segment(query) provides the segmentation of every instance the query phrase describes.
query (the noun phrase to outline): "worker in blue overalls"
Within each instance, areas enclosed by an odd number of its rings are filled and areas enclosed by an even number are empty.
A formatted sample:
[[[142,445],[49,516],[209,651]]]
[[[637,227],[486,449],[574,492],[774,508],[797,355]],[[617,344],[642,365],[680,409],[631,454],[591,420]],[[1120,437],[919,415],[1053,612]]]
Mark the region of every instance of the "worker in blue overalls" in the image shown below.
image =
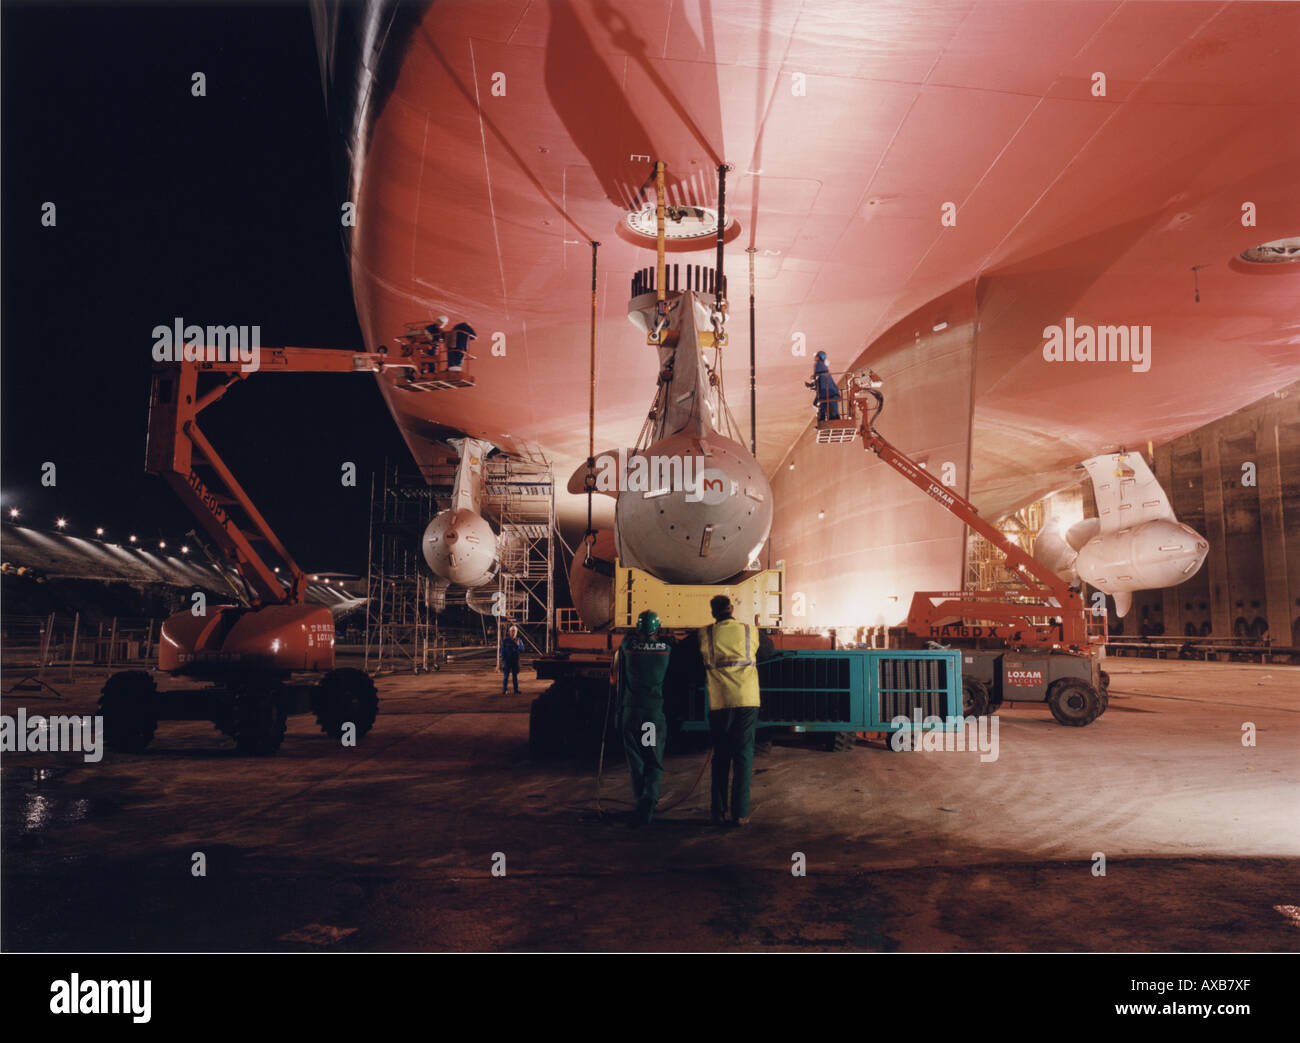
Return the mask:
[[[447,346],[448,372],[458,372],[462,370],[463,363],[468,353],[469,342],[476,339],[476,333],[471,325],[465,322],[459,322],[452,328]]]
[[[502,695],[506,694],[509,680],[513,677],[514,691],[517,695],[520,691],[518,677],[521,664],[521,655],[525,650],[525,644],[519,634],[518,627],[512,624],[509,628],[507,634],[502,638],[500,646],[500,669],[502,673]]]
[[[636,631],[623,639],[616,654],[619,698],[621,703],[620,724],[635,804],[630,820],[630,825],[649,825],[658,801],[663,770],[663,756],[667,731],[663,686],[674,644],[669,638],[660,635],[660,620],[656,612],[647,610],[639,614]]]
[[[807,382],[805,386],[816,391],[814,402],[818,409],[818,422],[840,419],[839,406],[840,392],[826,362],[827,356],[825,351],[818,351],[816,355],[813,379]]]
[[[424,350],[427,357],[430,361],[422,363],[420,373],[427,375],[435,375],[439,367],[439,358],[444,349],[446,337],[446,329],[449,318],[445,316],[439,316],[434,322],[423,327],[429,339],[428,344]]]

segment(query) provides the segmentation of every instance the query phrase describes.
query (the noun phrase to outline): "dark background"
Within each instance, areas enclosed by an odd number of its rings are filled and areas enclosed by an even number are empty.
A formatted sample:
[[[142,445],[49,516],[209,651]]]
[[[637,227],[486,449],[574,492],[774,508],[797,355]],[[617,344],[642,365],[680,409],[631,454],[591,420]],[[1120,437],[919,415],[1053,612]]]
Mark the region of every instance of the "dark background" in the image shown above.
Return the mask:
[[[195,522],[163,482],[143,473],[153,327],[183,316],[187,324],[261,325],[261,343],[364,349],[354,310],[340,217],[343,184],[339,137],[328,121],[307,5],[153,6],[7,4],[0,8],[3,162],[3,324],[0,330],[0,509],[20,508],[20,524],[52,529],[57,516],[67,517],[69,534],[90,537],[102,525],[109,540],[180,538]],[[387,458],[409,467],[410,459],[370,375],[255,375],[203,415],[204,430],[306,571],[365,571],[370,476]],[[340,485],[341,462],[358,464],[357,488]],[[57,205],[57,227],[41,226],[41,207],[47,200]],[[42,462],[57,464],[57,487],[40,486]],[[207,97],[191,96],[191,75],[205,72]]]

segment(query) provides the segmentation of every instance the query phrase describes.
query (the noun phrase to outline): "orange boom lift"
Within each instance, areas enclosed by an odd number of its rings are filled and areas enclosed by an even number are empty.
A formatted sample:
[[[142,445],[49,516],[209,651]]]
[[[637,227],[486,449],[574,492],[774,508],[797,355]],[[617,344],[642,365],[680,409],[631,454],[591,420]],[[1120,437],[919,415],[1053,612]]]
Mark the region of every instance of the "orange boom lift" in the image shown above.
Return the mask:
[[[152,739],[159,719],[209,720],[234,739],[240,752],[257,755],[273,754],[282,743],[288,715],[311,711],[326,734],[342,741],[357,741],[373,726],[379,702],[373,681],[362,670],[334,668],[335,623],[328,608],[306,603],[307,578],[198,425],[199,415],[253,373],[375,373],[390,367],[407,371],[399,389],[427,391],[429,375],[409,352],[392,362],[386,352],[367,353],[295,347],[261,349],[258,370],[248,372],[238,358],[214,348],[196,349],[199,360],[155,363],[150,400],[146,470],[166,480],[245,582],[249,604],[206,605],[203,600],[165,620],[160,633],[158,670],[211,682],[208,686],[163,693],[147,671],[121,671],[108,679],[100,700],[107,746],[121,752],[142,752]]]
[[[843,397],[851,406],[848,417],[817,423],[817,441],[822,444],[842,444],[860,436],[865,447],[950,513],[981,535],[1003,554],[1009,567],[1027,586],[1006,589],[915,592],[905,626],[913,640],[969,647],[963,658],[964,711],[977,716],[1003,702],[1046,702],[1059,723],[1083,727],[1102,714],[1108,704],[1107,677],[1098,665],[1098,651],[1105,642],[1104,615],[1095,631],[1089,627],[1084,602],[1079,592],[1031,556],[980,515],[974,505],[901,452],[874,429],[884,403],[879,376],[869,371],[847,375]]]

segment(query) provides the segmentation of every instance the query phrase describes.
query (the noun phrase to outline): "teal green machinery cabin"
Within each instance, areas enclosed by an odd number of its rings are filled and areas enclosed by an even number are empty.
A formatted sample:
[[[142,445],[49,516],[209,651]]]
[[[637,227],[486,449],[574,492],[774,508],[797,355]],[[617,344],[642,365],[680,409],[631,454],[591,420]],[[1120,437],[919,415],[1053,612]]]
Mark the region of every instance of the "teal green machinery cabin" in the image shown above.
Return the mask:
[[[961,651],[957,650],[840,649],[834,650],[785,650],[758,662],[761,703],[758,723],[760,728],[787,728],[808,732],[891,732],[914,729],[919,719],[923,729],[956,730],[962,717]],[[689,731],[707,730],[707,695],[702,687],[690,693],[682,727]]]

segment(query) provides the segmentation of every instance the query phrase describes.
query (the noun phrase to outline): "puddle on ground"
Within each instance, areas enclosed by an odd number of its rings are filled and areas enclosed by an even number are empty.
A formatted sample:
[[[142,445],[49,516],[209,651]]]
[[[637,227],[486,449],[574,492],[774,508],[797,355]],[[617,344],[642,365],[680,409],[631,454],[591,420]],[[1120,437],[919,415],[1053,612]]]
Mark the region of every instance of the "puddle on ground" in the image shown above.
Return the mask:
[[[6,825],[19,825],[18,833],[27,834],[40,834],[57,825],[82,822],[89,819],[108,815],[117,810],[117,806],[112,800],[77,798],[69,799],[34,792],[23,794],[17,810],[17,822],[6,814]]]
[[[122,802],[114,797],[101,795],[105,785],[105,779],[94,779],[95,794],[89,796],[82,786],[65,786],[71,767],[55,765],[27,766],[5,773],[2,799],[3,811],[0,822],[5,840],[17,842],[32,841],[58,827],[80,823],[109,815],[121,810]]]

